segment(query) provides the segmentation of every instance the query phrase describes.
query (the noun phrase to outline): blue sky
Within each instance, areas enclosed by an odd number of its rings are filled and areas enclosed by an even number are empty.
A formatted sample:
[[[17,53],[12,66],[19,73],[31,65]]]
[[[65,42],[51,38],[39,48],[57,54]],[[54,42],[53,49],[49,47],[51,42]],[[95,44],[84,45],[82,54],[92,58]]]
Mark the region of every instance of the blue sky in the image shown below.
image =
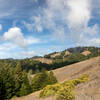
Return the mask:
[[[64,50],[70,47],[81,46],[100,46],[100,0],[0,0],[0,58],[20,58],[31,57],[37,55],[42,55],[56,51],[59,51]]]

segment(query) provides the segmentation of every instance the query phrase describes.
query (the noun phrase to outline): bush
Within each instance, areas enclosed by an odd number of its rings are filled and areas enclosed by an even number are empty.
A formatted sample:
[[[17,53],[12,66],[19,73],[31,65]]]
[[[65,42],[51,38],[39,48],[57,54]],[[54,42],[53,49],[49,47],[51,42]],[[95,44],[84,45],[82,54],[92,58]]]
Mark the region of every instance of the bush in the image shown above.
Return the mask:
[[[87,75],[83,75],[83,76],[79,78],[74,80],[70,80],[62,83],[58,83],[53,85],[49,85],[47,86],[40,92],[39,97],[54,96],[56,96],[56,100],[73,100],[75,97],[75,95],[73,91],[74,91],[76,85],[81,84],[79,83],[83,83],[89,80],[89,76]]]
[[[39,97],[43,97],[48,96],[55,95],[55,94],[60,88],[61,87],[60,84],[56,83],[58,84],[50,85],[46,86],[40,93]]]
[[[67,87],[62,87],[58,92],[57,90],[56,96],[56,100],[73,100],[75,97],[75,95],[72,90],[71,90]]]
[[[77,79],[73,80],[74,85],[79,85],[77,84],[83,83],[87,81],[89,81],[89,75],[86,74],[81,77]]]

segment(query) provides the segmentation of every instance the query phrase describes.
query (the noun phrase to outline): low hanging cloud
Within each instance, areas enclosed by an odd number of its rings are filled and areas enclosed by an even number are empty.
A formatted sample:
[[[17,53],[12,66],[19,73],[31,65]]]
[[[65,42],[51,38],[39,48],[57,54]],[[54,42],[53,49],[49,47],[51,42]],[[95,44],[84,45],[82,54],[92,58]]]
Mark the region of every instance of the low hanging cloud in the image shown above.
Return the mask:
[[[1,40],[8,41],[14,43],[19,46],[23,48],[27,48],[27,46],[35,43],[39,43],[41,41],[39,39],[35,38],[30,36],[30,37],[25,38],[20,28],[16,27],[12,27],[14,28],[11,28],[7,31],[9,32],[5,32],[2,38],[4,38]]]
[[[92,12],[93,6],[92,1],[94,0],[46,0],[46,6],[44,8],[40,8],[40,12],[38,12],[37,16],[33,16],[31,19],[31,23],[24,22],[24,24],[31,32],[31,29],[35,29],[39,32],[41,32],[45,29],[49,30],[53,35],[51,36],[57,36],[58,39],[62,37],[62,39],[58,41],[64,40],[63,41],[67,39],[66,37],[70,37],[75,44],[78,45],[87,45],[85,41],[85,40],[89,40],[87,42],[87,44],[90,40],[91,42],[91,46],[93,44],[97,45],[94,42],[96,41],[91,41],[91,40],[95,39],[94,38],[98,40],[99,39],[94,36],[97,36],[99,33],[99,26],[96,22],[95,24],[90,26],[89,23],[91,21],[92,17]],[[50,37],[53,38],[55,37]],[[42,9],[42,13],[41,11]],[[92,39],[91,37],[92,35]]]

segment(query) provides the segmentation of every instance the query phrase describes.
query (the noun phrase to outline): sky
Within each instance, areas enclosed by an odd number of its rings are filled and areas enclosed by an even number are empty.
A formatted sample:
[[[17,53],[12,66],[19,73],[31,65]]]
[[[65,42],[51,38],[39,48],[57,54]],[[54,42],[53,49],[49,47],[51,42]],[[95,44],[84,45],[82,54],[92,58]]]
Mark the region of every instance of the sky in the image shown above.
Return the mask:
[[[0,0],[0,57],[1,59],[8,58],[22,59],[23,58],[37,56],[37,55],[42,56],[49,53],[57,51],[61,51],[71,47],[82,46],[96,46],[100,47],[100,0]]]

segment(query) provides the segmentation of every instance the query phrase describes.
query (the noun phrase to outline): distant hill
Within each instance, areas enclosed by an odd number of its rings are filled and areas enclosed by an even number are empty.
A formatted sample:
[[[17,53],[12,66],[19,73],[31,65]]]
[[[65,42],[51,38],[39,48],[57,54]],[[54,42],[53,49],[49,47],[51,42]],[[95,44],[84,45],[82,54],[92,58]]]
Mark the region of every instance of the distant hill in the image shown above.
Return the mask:
[[[97,54],[100,53],[100,48],[99,47],[74,47],[74,48],[69,48],[65,50],[60,52],[53,52],[53,53],[51,53],[44,56],[45,58],[47,57],[50,58],[51,57],[52,58],[51,56],[53,56],[53,55],[57,55],[57,56],[61,54],[64,54],[65,53],[66,54],[67,51],[67,54],[71,54],[71,53],[73,54],[73,53],[81,53],[85,51],[88,51],[92,53],[97,53]],[[53,57],[53,58],[56,57],[56,56]],[[58,54],[58,55],[57,54]]]
[[[0,65],[3,66],[8,66],[8,65],[12,67],[16,67],[17,64],[20,63],[22,70],[26,70],[28,72],[31,70],[33,74],[36,73],[40,72],[45,69],[46,70],[51,70],[63,67],[63,66],[72,64],[88,59],[95,57],[100,56],[100,48],[98,47],[77,47],[73,48],[70,48],[60,52],[55,52],[48,54],[43,57],[39,56],[31,57],[33,58],[19,59],[1,59],[0,61]]]

